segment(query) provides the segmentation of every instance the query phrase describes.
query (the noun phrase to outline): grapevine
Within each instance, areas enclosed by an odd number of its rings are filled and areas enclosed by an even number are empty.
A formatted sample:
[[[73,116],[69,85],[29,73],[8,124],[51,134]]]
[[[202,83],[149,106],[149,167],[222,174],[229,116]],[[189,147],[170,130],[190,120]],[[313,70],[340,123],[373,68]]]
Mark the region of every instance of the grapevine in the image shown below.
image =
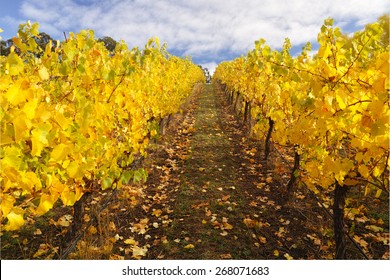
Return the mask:
[[[252,130],[255,137],[261,139],[268,133],[267,141],[271,136],[273,142],[281,146],[293,147],[295,154],[295,165],[289,185],[290,190],[296,178],[318,194],[319,188],[328,189],[336,188],[334,207],[336,239],[337,244],[337,231],[343,232],[343,224],[336,224],[336,216],[343,216],[346,191],[351,187],[366,187],[366,192],[375,191],[378,198],[382,191],[389,192],[388,172],[389,160],[389,46],[385,39],[388,33],[387,16],[383,16],[377,22],[367,25],[364,30],[357,32],[350,37],[342,33],[340,28],[333,27],[333,19],[326,19],[318,36],[319,49],[313,56],[309,55],[311,48],[310,44],[306,45],[300,55],[294,57],[290,55],[291,44],[287,38],[281,51],[271,49],[263,39],[256,42],[255,47],[248,55],[219,65],[213,77],[214,82],[221,84],[229,94],[240,93],[244,101],[252,105],[252,117],[257,121]]]
[[[97,41],[92,30],[84,30],[77,34],[71,33],[65,42],[50,42],[43,50],[33,40],[39,36],[39,24],[30,22],[20,25],[17,37],[13,38],[14,45],[8,56],[0,56],[1,132],[1,222],[5,222],[4,230],[19,230],[27,220],[46,213],[59,201],[66,206],[72,206],[87,192],[92,192],[97,185],[100,189],[118,188],[132,180],[140,180],[147,175],[143,170],[132,170],[132,164],[137,157],[145,155],[150,140],[157,132],[152,123],[178,111],[180,105],[191,93],[193,86],[199,82],[204,82],[203,71],[189,60],[169,55],[165,45],[161,46],[158,39],[150,39],[143,50],[136,48],[129,50],[124,42],[119,43],[114,53],[110,53],[103,44]]]

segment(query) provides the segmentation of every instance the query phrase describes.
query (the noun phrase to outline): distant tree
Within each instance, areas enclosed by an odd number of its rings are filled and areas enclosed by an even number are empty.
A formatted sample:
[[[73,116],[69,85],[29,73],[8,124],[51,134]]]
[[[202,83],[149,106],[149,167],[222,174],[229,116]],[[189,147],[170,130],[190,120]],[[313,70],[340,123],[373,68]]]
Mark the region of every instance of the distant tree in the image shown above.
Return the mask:
[[[0,42],[0,55],[7,55],[9,54],[5,52],[7,52],[6,41],[2,40]]]
[[[97,42],[103,42],[105,46],[110,52],[114,52],[115,48],[117,44],[117,40],[116,42],[113,38],[106,36],[97,40],[99,41]]]
[[[39,57],[44,51],[46,47],[46,45],[52,41],[52,47],[56,46],[55,45],[55,43],[51,36],[43,32],[40,32],[38,36],[34,37],[34,39],[38,45],[42,50],[42,53],[36,55]],[[4,40],[0,41],[0,54],[6,56],[8,56],[10,52],[10,48],[14,45],[13,39],[12,38],[5,41]]]
[[[13,45],[13,43],[12,39],[7,39],[9,40],[4,41],[6,40],[1,40],[0,43],[0,55],[7,56],[9,55],[11,46]]]
[[[206,68],[204,68],[200,65],[198,65],[202,70],[206,78],[206,82],[209,83],[211,82],[211,76],[208,69]]]
[[[43,51],[45,50],[47,44],[48,44],[51,40],[53,45],[54,44],[54,40],[51,37],[51,36],[43,32],[40,32],[38,37],[35,38],[35,40],[36,42]]]

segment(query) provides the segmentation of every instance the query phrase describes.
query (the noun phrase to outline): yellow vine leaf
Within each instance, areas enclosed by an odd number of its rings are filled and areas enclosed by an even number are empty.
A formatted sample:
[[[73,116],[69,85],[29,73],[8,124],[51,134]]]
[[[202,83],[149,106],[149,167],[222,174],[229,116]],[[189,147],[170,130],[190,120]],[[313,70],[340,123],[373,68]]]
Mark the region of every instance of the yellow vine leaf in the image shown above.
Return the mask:
[[[45,123],[32,130],[32,135],[31,139],[32,143],[32,147],[31,154],[34,156],[40,156],[42,151],[44,147],[48,145],[48,141],[47,137],[50,131],[52,126],[48,123]]]
[[[52,209],[54,203],[51,196],[47,194],[42,194],[41,198],[40,199],[40,203],[36,210],[36,214],[38,215],[42,215],[46,213],[51,209]]]
[[[16,200],[13,196],[7,194],[3,194],[1,200],[1,206],[2,216],[6,216],[10,213],[13,208],[13,206]]]
[[[67,173],[68,174],[70,178],[76,178],[78,175],[79,170],[79,166],[78,162],[74,161],[70,162],[66,169]]]
[[[16,213],[13,211],[12,211],[6,216],[8,220],[8,221],[6,225],[4,227],[5,230],[10,231],[17,230],[24,225],[25,222],[23,217],[23,213]]]
[[[26,100],[26,96],[25,91],[21,90],[20,85],[21,84],[16,83],[12,85],[11,85],[7,91],[5,95],[6,99],[13,105],[16,106]]]
[[[46,67],[44,66],[43,66],[39,69],[38,74],[39,72],[39,78],[40,76],[41,80],[46,80],[50,78],[50,76]]]
[[[56,146],[55,146],[50,155],[51,159],[56,160],[54,161],[59,161],[64,159],[71,151],[72,147],[69,146],[65,144],[61,143]]]
[[[38,100],[39,99],[35,98],[31,100],[27,101],[23,108],[23,111],[28,119],[28,120],[32,120],[35,116],[36,109],[38,104]]]
[[[22,141],[27,131],[28,127],[27,127],[25,119],[26,119],[26,115],[24,114],[20,114],[20,115],[16,117],[13,121],[14,130],[15,134],[15,141],[17,142]]]

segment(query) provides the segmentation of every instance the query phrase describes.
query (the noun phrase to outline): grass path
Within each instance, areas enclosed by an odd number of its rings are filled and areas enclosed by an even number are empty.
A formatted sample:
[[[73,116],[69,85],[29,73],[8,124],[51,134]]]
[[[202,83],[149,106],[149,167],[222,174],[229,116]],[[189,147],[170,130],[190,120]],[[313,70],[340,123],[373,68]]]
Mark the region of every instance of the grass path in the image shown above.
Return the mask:
[[[195,122],[194,129],[190,142],[190,150],[188,159],[183,163],[180,185],[177,190],[172,215],[173,222],[164,232],[168,241],[159,248],[153,248],[149,250],[158,250],[164,258],[173,259],[244,259],[251,258],[261,259],[266,258],[264,251],[259,249],[260,242],[253,227],[245,225],[243,221],[258,218],[257,210],[249,205],[258,206],[256,202],[256,183],[258,179],[256,169],[259,165],[251,164],[250,159],[243,157],[244,148],[241,143],[243,136],[236,121],[233,116],[226,113],[221,95],[216,94],[212,86],[207,84],[198,98],[198,103],[194,113]],[[255,150],[246,154],[255,154]]]

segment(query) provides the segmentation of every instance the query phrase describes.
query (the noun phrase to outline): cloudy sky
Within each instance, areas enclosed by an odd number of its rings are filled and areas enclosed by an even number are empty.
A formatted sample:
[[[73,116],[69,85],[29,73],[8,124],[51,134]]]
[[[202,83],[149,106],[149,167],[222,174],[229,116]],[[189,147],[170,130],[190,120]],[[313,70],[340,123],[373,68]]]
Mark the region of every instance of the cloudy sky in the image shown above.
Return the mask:
[[[218,63],[225,60],[230,60],[247,52],[253,48],[254,41],[263,38],[274,48],[279,48],[286,37],[290,37],[295,52],[299,52],[303,44],[309,41],[314,43],[324,19],[330,17],[335,18],[335,23],[348,33],[362,29],[366,23],[375,21],[379,16],[390,12],[390,0],[248,0],[89,0],[0,0],[0,26],[4,31],[1,35],[5,40],[16,35],[18,25],[28,20],[40,22],[40,31],[47,33],[56,39],[63,40],[63,32],[77,32],[82,29],[94,29],[97,37],[109,36],[117,40],[124,39],[130,47],[144,45],[150,37],[158,36],[161,42],[166,42],[171,53],[179,56],[190,55],[196,63],[201,64],[213,71]]]

